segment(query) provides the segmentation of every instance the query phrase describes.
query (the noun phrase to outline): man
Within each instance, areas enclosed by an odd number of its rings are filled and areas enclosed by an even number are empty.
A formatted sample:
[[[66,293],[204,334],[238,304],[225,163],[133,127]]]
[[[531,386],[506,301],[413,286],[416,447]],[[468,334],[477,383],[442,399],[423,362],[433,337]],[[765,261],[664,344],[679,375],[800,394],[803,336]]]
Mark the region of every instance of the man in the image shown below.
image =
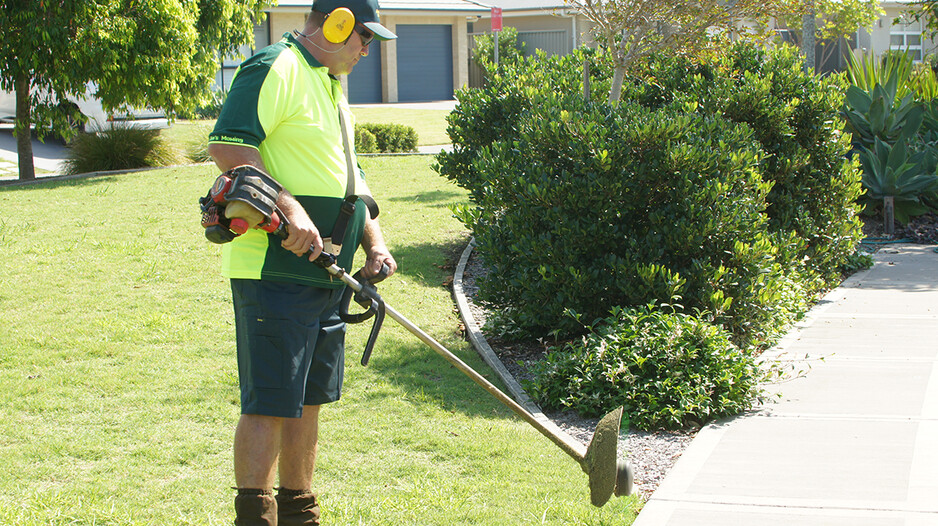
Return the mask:
[[[388,40],[397,36],[379,23],[377,0],[315,0],[305,27],[245,61],[238,70],[209,143],[209,153],[222,171],[248,164],[265,171],[285,187],[277,203],[289,223],[288,238],[282,241],[255,229],[223,246],[222,273],[230,278],[235,312],[242,413],[235,433],[234,452],[236,525],[319,525],[319,507],[311,487],[316,456],[320,405],[339,399],[343,379],[345,326],[336,314],[343,284],[311,262],[325,249],[338,254],[338,263],[348,271],[358,244],[364,248],[367,258],[363,275],[372,277],[386,264],[393,275],[397,264],[386,247],[377,219],[377,208],[370,196],[354,156],[353,118],[336,76],[350,73],[373,39]],[[356,202],[353,213],[340,214],[345,201]],[[274,484],[279,476],[278,494],[274,497]]]

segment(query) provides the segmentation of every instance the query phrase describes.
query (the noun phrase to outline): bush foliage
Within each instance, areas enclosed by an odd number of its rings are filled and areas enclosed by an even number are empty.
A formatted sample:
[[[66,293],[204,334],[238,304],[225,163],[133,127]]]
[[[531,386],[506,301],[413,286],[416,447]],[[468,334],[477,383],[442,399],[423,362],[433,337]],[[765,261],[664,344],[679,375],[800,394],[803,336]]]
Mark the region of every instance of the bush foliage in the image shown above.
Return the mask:
[[[612,306],[673,303],[711,313],[745,347],[770,340],[805,304],[804,296],[838,280],[841,263],[852,253],[860,231],[854,203],[860,190],[857,167],[844,159],[849,146],[837,119],[842,86],[836,79],[819,79],[804,74],[795,53],[784,50],[768,53],[740,44],[719,62],[699,65],[683,58],[658,57],[625,87],[622,102],[614,108],[603,101],[612,67],[598,53],[581,51],[565,57],[529,61],[504,68],[482,89],[459,92],[460,103],[449,122],[455,150],[439,157],[439,171],[469,190],[473,204],[458,213],[473,230],[479,251],[493,272],[481,284],[480,297],[506,311],[521,334],[574,333],[581,327],[562,313],[569,307],[589,319],[603,318]],[[593,97],[586,102],[580,93],[583,60],[591,61]]]
[[[587,338],[550,354],[533,369],[537,377],[529,386],[548,409],[572,408],[586,416],[602,416],[610,406],[624,406],[632,425],[642,429],[676,429],[735,414],[748,408],[761,394],[759,380],[765,376],[741,350],[730,342],[729,335],[722,329],[690,315],[665,312],[647,307],[631,309],[614,308],[610,317],[602,321]]]
[[[411,127],[406,125],[385,123],[378,124],[372,123],[364,123],[355,125],[356,149],[358,153],[403,153],[417,151],[418,137],[416,131]]]
[[[727,356],[766,347],[802,313],[816,293],[838,282],[842,266],[854,252],[860,233],[856,201],[861,191],[858,165],[846,157],[851,145],[839,115],[844,87],[842,78],[806,75],[795,49],[764,50],[738,43],[721,56],[702,63],[685,57],[657,56],[625,82],[621,103],[613,106],[605,101],[613,70],[608,55],[584,49],[563,57],[540,56],[490,70],[485,88],[461,91],[447,128],[455,149],[438,157],[438,171],[469,191],[471,204],[454,211],[473,230],[478,250],[490,272],[480,280],[479,298],[498,311],[501,335],[522,338],[552,334],[564,338],[583,333],[584,325],[566,313],[573,310],[586,320],[606,319],[607,331],[552,353],[536,381],[543,404],[570,406],[596,415],[626,401],[637,412],[631,418],[648,427],[671,427],[737,411],[753,399],[751,365]],[[650,361],[685,371],[665,382],[649,371],[636,372],[637,363]],[[731,396],[711,386],[710,373],[740,387]],[[671,359],[675,352],[705,372],[695,377]],[[591,93],[583,97],[583,62],[589,63]],[[614,333],[620,351],[595,354],[595,346],[608,346]],[[644,338],[623,338],[623,334],[638,334],[640,324],[651,332]],[[633,376],[609,377],[624,366]],[[646,305],[667,305],[666,313],[646,309]],[[710,365],[726,359],[725,371]],[[704,391],[714,396],[707,404],[701,396]]]
[[[167,166],[180,162],[182,156],[169,145],[160,135],[160,130],[137,129],[121,127],[116,127],[91,134],[80,134],[70,145],[69,157],[64,163],[64,173],[71,174]]]

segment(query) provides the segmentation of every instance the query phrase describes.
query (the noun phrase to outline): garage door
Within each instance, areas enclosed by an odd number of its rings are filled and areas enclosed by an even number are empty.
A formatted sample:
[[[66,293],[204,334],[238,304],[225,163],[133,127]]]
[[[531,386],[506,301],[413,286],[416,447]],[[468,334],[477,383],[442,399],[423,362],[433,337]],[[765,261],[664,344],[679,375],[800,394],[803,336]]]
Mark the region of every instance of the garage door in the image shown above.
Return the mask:
[[[381,54],[381,46],[376,39],[368,47],[369,52],[367,56],[361,58],[348,76],[348,89],[347,98],[352,104],[382,103]]]
[[[397,25],[395,31],[399,37],[397,45],[398,79],[398,95],[400,101],[420,101],[453,100],[453,50],[451,25]]]

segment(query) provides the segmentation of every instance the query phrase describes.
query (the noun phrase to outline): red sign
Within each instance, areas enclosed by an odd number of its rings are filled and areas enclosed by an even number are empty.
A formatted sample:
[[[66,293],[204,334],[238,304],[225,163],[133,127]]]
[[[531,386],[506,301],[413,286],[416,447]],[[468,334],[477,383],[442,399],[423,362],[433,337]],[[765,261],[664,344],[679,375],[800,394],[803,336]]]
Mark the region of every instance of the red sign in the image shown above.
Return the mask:
[[[502,8],[496,7],[491,7],[491,28],[493,32],[498,32],[502,30]]]

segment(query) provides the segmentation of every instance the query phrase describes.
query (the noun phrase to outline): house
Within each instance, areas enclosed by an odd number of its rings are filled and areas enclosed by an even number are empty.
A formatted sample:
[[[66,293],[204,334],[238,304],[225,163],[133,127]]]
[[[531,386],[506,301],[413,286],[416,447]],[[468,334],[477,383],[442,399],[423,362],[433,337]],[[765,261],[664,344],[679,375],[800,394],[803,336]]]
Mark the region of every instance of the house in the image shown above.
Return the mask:
[[[914,60],[920,61],[929,55],[938,53],[938,42],[923,35],[924,25],[921,21],[916,22],[906,14],[913,8],[915,2],[907,0],[892,0],[879,3],[885,12],[870,30],[860,29],[858,33],[857,48],[862,50],[873,51],[877,56],[888,50],[902,50],[912,54]]]
[[[382,0],[381,5],[381,22],[399,36],[398,40],[371,44],[368,56],[361,60],[350,75],[341,81],[351,103],[409,102],[452,99],[456,90],[466,86],[481,86],[481,70],[472,63],[470,56],[475,36],[491,33],[491,7],[501,7],[503,26],[516,28],[526,56],[542,50],[549,54],[566,54],[578,47],[594,43],[590,34],[592,23],[560,0],[442,0],[430,1],[408,0]],[[841,51],[821,67],[825,70],[843,69],[846,64],[845,53],[852,49],[863,49],[879,55],[888,50],[907,50],[917,60],[938,51],[938,44],[922,35],[922,23],[908,20],[900,24],[893,24],[912,4],[913,0],[889,0],[881,3],[886,13],[868,30],[862,28],[849,40],[837,44]],[[279,40],[282,35],[303,26],[313,0],[280,0],[279,4],[268,9],[268,18],[255,29],[255,44],[257,49]],[[215,82],[224,89],[228,86],[242,58],[224,60]],[[241,51],[244,56],[252,55],[251,48],[246,46]]]
[[[592,24],[561,0],[487,0],[490,4],[502,8],[503,25],[518,28],[520,41],[525,43],[525,55],[533,54],[535,49],[545,50],[549,54],[564,54],[575,48],[592,42],[589,32]],[[903,15],[921,0],[888,0],[880,2],[885,14],[868,30],[860,27],[856,34],[847,41],[836,44],[845,52],[855,49],[870,52],[879,55],[888,50],[902,50],[912,54],[917,62],[931,54],[938,54],[938,42],[923,35],[923,24]],[[490,16],[486,15],[470,26],[470,35],[491,31]],[[833,55],[825,70],[841,70],[846,67],[846,59]],[[825,45],[819,43],[819,52]]]
[[[502,9],[503,26],[509,26],[517,29],[520,43],[524,44],[524,52],[526,56],[534,55],[535,50],[543,50],[549,55],[570,53],[574,49],[593,42],[589,33],[592,23],[572,9],[561,0],[546,1],[540,0],[487,0],[491,5]],[[470,25],[470,34],[483,34],[491,32],[491,15],[489,11],[480,20]]]
[[[463,0],[384,0],[380,2],[381,23],[398,35],[398,39],[385,42],[374,41],[369,47],[369,55],[358,62],[352,73],[342,79],[344,89],[351,103],[366,103],[452,100],[456,90],[469,84],[469,59],[468,24],[489,13],[491,8],[475,2]],[[302,28],[313,0],[280,0],[277,6],[269,8],[266,20],[255,29],[255,49],[259,49],[280,39],[283,34]],[[224,61],[215,83],[225,88],[229,85],[241,58]],[[245,57],[253,54],[248,46],[240,50]]]

